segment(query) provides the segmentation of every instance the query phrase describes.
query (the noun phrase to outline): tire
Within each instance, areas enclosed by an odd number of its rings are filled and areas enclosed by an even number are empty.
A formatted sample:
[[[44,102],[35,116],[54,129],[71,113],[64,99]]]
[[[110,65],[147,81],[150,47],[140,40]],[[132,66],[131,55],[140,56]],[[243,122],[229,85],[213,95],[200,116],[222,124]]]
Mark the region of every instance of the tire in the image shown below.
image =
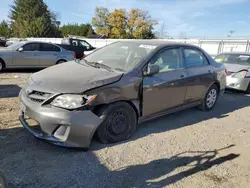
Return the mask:
[[[135,132],[137,123],[137,115],[135,111],[131,105],[125,102],[119,102],[112,104],[101,108],[97,110],[97,114],[99,117],[103,119],[103,121],[99,126],[96,132],[96,134],[101,143],[105,144],[110,143],[114,143],[126,140]]]
[[[3,71],[4,67],[4,63],[1,59],[0,61],[0,72]]]
[[[249,83],[246,91],[245,92],[246,94],[250,94],[250,83]]]
[[[4,174],[0,171],[0,188],[7,188],[7,182]]]
[[[66,60],[59,60],[59,62],[58,60],[56,64],[59,64],[67,62]]]
[[[205,111],[209,111],[213,109],[217,101],[218,97],[218,87],[214,84],[211,86],[210,87],[207,92],[204,99],[203,100],[201,105],[200,108]]]

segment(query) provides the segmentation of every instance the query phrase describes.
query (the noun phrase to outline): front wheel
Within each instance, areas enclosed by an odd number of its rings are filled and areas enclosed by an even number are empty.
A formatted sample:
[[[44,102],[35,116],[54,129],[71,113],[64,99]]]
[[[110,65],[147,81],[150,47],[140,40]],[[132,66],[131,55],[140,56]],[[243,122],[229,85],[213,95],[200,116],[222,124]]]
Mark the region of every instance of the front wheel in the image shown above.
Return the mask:
[[[218,95],[218,88],[214,83],[208,90],[203,101],[201,105],[202,110],[203,110],[207,111],[212,110],[215,105],[217,101]]]
[[[137,121],[137,116],[135,111],[131,105],[125,102],[118,102],[113,104],[112,104],[101,108],[97,110],[97,114],[101,119],[102,117],[103,121],[98,128],[96,133],[98,138],[103,144],[119,142],[128,139],[136,129]]]
[[[0,188],[7,188],[7,182],[4,174],[0,171]]]
[[[245,92],[246,94],[250,94],[250,83],[249,83],[246,91]]]
[[[0,61],[0,72],[4,69],[4,65],[3,62]]]

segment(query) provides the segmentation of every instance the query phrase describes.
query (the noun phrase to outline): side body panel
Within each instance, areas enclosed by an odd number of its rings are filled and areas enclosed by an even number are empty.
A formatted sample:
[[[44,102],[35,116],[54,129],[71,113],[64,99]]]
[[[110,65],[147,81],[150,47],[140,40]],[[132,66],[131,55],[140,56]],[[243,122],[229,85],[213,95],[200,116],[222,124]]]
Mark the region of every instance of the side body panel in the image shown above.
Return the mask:
[[[186,90],[186,84],[187,86],[186,80],[187,74],[185,69],[181,69],[179,70],[159,73],[150,77],[145,77],[143,81],[143,116],[147,116],[168,109],[177,107],[183,104],[185,98]]]

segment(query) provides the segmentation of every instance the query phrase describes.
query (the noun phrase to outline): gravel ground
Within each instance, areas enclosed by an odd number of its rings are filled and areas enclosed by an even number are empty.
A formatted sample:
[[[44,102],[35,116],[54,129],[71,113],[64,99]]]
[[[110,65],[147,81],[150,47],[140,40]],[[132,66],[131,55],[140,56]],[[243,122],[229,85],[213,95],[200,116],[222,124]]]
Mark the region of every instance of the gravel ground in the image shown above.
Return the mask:
[[[8,72],[0,74],[0,168],[6,174],[10,187],[32,188],[41,187],[47,188],[86,187],[109,188],[142,187],[199,188],[203,187],[248,188],[250,184],[250,102],[250,96],[235,92],[226,93],[221,97],[213,111],[209,112],[203,112],[195,108],[169,115],[140,125],[132,138],[120,144],[104,145],[94,140],[88,152],[58,147],[45,143],[34,138],[21,127],[18,118],[18,92],[31,73],[19,72]]]

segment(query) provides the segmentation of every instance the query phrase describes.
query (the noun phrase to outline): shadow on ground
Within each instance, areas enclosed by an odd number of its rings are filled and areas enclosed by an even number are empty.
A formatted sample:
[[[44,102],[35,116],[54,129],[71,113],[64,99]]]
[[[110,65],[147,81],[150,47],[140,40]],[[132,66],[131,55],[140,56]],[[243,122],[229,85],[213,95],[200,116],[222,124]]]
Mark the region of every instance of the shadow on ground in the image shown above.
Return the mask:
[[[0,168],[6,174],[10,187],[65,187],[106,187],[110,188],[139,187],[161,187],[175,183],[185,178],[208,169],[212,167],[237,158],[240,154],[230,153],[218,156],[218,151],[228,149],[228,147],[210,151],[189,151],[167,158],[154,160],[146,164],[132,166],[128,166],[122,169],[111,171],[97,158],[95,153],[100,149],[106,147],[111,147],[114,145],[104,145],[94,142],[89,152],[78,151],[54,146],[40,141],[34,138],[22,128],[13,128],[11,129],[4,129],[0,130]],[[249,96],[239,93],[226,94],[219,100],[217,105],[213,111],[207,112],[203,112],[196,109],[187,110],[170,115],[157,119],[152,122],[145,123],[139,126],[138,130],[132,138],[126,142],[138,139],[153,133],[158,133],[180,128],[186,126],[190,126],[196,123],[213,118],[224,118],[230,113],[250,105]],[[212,177],[216,181],[221,182],[226,180],[220,177]],[[181,167],[183,171],[177,171]]]
[[[208,151],[187,151],[168,158],[157,159],[145,164],[124,167],[124,168],[111,171],[107,168],[99,161],[94,152],[85,152],[58,147],[41,142],[27,134],[20,128],[8,130],[2,130],[0,133],[1,142],[0,153],[1,153],[0,168],[6,175],[9,186],[14,188],[18,187],[22,188],[51,187],[86,187],[84,188],[93,187],[126,188],[132,187],[136,188],[153,187],[163,187],[172,184],[197,173],[205,171],[211,168],[232,160],[240,156],[238,154],[232,153],[222,156],[218,156],[218,152],[222,150],[226,150],[234,145],[216,150]],[[212,177],[216,183],[221,183],[228,180],[223,177]],[[178,168],[183,168],[179,172]],[[12,136],[12,142],[10,138]]]
[[[0,85],[0,98],[10,98],[17,97],[21,89],[22,88],[17,85]]]
[[[1,72],[3,73],[34,73],[39,71],[43,69],[41,68],[32,68],[28,69],[6,69]]]

